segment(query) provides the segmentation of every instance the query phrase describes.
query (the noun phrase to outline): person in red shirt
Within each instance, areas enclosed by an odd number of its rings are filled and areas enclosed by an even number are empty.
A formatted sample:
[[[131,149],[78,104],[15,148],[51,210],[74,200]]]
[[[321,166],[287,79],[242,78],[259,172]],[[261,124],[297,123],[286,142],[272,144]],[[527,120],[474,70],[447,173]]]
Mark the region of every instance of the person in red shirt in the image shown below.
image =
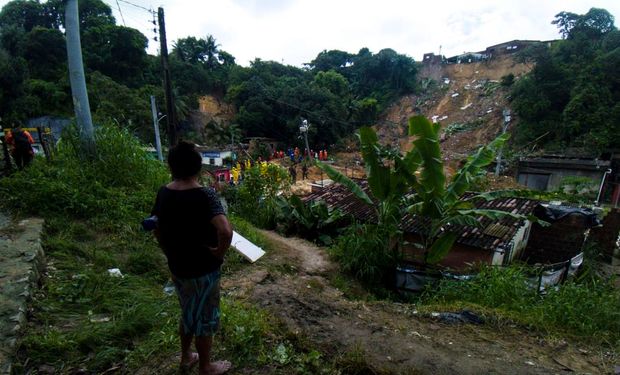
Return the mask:
[[[20,124],[18,124],[7,134],[5,139],[7,144],[11,146],[11,152],[18,169],[22,170],[29,165],[32,161],[34,153],[31,145],[34,144],[34,140],[28,131],[22,129]]]

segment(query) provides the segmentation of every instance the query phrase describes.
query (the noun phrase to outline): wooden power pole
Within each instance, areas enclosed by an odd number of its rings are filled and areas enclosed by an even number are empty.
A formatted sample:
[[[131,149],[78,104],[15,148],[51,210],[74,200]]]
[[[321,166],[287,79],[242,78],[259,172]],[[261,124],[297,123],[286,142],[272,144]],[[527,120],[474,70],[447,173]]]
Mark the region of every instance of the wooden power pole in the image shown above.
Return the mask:
[[[173,99],[172,86],[169,66],[165,25],[164,14],[164,9],[160,6],[158,9],[158,17],[160,41],[160,51],[164,76],[164,86],[166,106],[167,116],[166,115],[169,143],[170,147],[174,146],[177,142],[176,125],[176,118]]]

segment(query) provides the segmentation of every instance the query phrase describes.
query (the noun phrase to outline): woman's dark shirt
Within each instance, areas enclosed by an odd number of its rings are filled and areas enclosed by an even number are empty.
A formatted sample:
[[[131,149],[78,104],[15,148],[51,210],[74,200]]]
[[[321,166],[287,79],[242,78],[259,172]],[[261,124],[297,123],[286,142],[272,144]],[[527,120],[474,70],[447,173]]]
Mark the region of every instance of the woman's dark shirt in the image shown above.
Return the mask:
[[[217,247],[217,230],[211,223],[212,218],[225,212],[215,191],[210,188],[196,188],[185,190],[174,190],[163,186],[158,193],[152,215],[158,216],[158,227],[160,235],[160,243],[167,258],[169,267],[173,275],[180,278],[196,278],[219,269],[223,261],[212,254],[209,247]]]

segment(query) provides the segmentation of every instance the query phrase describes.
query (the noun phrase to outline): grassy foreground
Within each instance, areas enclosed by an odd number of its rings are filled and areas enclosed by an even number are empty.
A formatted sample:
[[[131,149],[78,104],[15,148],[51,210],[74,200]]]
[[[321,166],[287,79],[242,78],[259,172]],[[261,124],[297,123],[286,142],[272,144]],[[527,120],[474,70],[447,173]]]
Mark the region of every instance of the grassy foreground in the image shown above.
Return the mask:
[[[162,164],[149,158],[133,136],[111,125],[97,129],[97,152],[93,158],[85,159],[80,152],[76,133],[66,133],[52,164],[38,159],[29,169],[0,180],[3,209],[10,210],[17,216],[42,216],[45,220],[43,245],[48,261],[47,271],[42,281],[42,288],[33,296],[32,307],[28,313],[29,323],[19,344],[15,373],[37,372],[41,367],[53,367],[57,373],[74,373],[81,370],[91,373],[102,373],[109,370],[124,373],[175,373],[179,346],[177,331],[180,310],[175,296],[164,293],[164,287],[168,281],[168,272],[164,257],[151,234],[140,231],[139,222],[148,214],[158,187],[169,179],[168,173]],[[238,370],[245,372],[280,373],[333,373],[333,368],[325,364],[322,355],[292,335],[276,320],[242,300],[224,295],[222,302],[222,332],[217,336],[215,358],[229,358]],[[224,277],[249,265],[232,253],[224,267]],[[260,242],[259,234],[241,220],[235,220],[236,229],[253,240]],[[123,277],[111,276],[108,269],[119,268]]]

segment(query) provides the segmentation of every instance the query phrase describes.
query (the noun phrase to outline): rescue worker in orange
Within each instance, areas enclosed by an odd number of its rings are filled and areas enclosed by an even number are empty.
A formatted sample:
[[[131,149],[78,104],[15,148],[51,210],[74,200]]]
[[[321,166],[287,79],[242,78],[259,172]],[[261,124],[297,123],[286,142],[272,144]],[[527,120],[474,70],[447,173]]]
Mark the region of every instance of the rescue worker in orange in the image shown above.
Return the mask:
[[[34,144],[34,139],[28,131],[22,129],[18,123],[12,130],[8,132],[5,139],[7,144],[11,146],[11,152],[18,169],[22,170],[31,163],[34,155],[32,144]]]

